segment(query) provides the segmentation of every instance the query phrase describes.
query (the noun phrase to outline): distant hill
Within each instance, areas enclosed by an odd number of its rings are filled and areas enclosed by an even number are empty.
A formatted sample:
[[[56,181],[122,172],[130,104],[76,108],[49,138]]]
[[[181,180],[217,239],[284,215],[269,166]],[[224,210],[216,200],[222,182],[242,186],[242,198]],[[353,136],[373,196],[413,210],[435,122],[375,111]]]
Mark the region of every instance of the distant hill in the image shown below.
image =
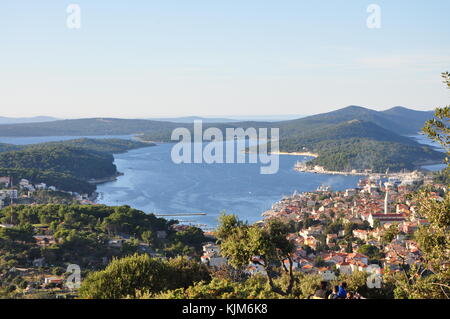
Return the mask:
[[[149,120],[162,121],[166,121],[178,123],[192,123],[196,120],[201,120],[205,123],[223,123],[244,122],[248,121],[269,122],[278,122],[280,121],[296,119],[304,117],[303,115],[266,115],[264,116],[256,115],[254,116],[232,116],[225,118],[202,117],[196,116],[185,117],[163,118],[149,118]]]
[[[389,123],[377,112],[356,107],[351,107],[339,111],[311,117],[308,122],[298,121],[292,121],[280,129],[282,137],[280,141],[280,150],[285,152],[310,151],[320,155],[308,163],[312,166],[317,165],[333,171],[345,171],[370,169],[374,172],[382,173],[388,169],[395,171],[406,169],[413,170],[418,168],[425,163],[434,162],[441,162],[444,154],[436,151],[431,147],[420,144],[412,138],[400,135],[375,123],[390,127],[396,121],[400,121],[401,114],[405,113],[409,115],[413,113],[398,108],[387,111],[397,114],[397,120],[390,118]],[[355,118],[365,118],[365,120],[356,119],[343,122],[339,122],[350,112]],[[416,119],[416,127],[419,128],[425,124]],[[420,117],[425,114],[419,113]],[[432,117],[431,113],[428,118]]]
[[[146,143],[137,141],[120,139],[100,139],[83,138],[77,139],[64,141],[60,142],[52,142],[32,145],[22,147],[25,148],[47,146],[63,146],[85,150],[90,151],[107,153],[108,154],[116,154],[123,153],[127,151],[139,148],[147,147],[156,145],[153,143]]]
[[[424,122],[432,118],[434,114],[434,111],[418,111],[399,106],[387,110],[380,113],[387,117],[399,127],[396,129],[391,129],[398,132],[402,134],[414,134],[419,131],[424,126]]]
[[[88,119],[77,119],[63,120],[41,123],[26,123],[6,125],[0,125],[0,136],[9,137],[15,136],[17,137],[40,136],[89,136],[120,135],[137,134],[146,132],[151,133],[157,133],[162,131],[166,132],[180,125],[178,123],[133,119],[96,118]]]
[[[43,171],[52,170],[58,172],[70,174],[86,180],[93,178],[103,178],[117,174],[116,167],[112,164],[114,160],[112,155],[99,152],[94,152],[80,149],[57,145],[46,145],[44,146],[33,146],[23,150],[0,153],[0,167],[22,169],[37,169]]]
[[[96,187],[87,181],[94,179],[103,179],[117,175],[117,171],[112,154],[121,153],[133,149],[144,147],[153,146],[154,144],[128,140],[112,139],[83,139],[28,145],[20,145],[0,144],[0,176],[12,176],[17,180],[24,178],[36,183],[41,182],[54,186],[62,190],[84,193],[92,193]]]
[[[397,107],[384,111],[377,111],[358,106],[350,106],[334,111],[310,116],[295,120],[278,122],[274,125],[279,125],[283,135],[288,135],[297,134],[301,132],[351,120],[359,120],[374,123],[381,127],[402,135],[413,135],[420,131],[426,121],[433,117],[433,111],[416,111],[401,107]]]
[[[46,122],[59,120],[58,118],[43,116],[32,117],[24,118],[0,117],[0,124],[10,124],[27,123],[31,123]]]
[[[221,118],[212,118],[206,117],[191,116],[187,117],[183,117],[165,118],[151,118],[148,120],[157,121],[161,121],[177,123],[192,123],[197,120],[200,120],[205,123],[223,123],[234,122],[238,122],[240,121],[235,119]]]
[[[351,120],[336,124],[311,128],[310,130],[306,130],[301,133],[296,134],[283,132],[287,136],[281,140],[284,141],[294,141],[299,144],[303,144],[311,146],[315,143],[318,143],[325,140],[336,140],[352,138],[365,138],[379,141],[394,142],[402,143],[412,145],[419,145],[416,141],[410,138],[397,134],[378,125],[372,122],[359,120]]]
[[[188,121],[192,123],[198,117],[189,117],[185,118],[171,119],[179,122],[135,119],[98,118],[59,120],[50,122],[28,123],[0,125],[0,136],[8,137],[17,136],[23,137],[28,136],[73,136],[108,135],[145,134],[152,140],[167,140],[174,128],[179,127],[180,121]],[[233,121],[226,124],[232,127],[247,127],[251,124],[255,127],[279,127],[282,135],[287,136],[297,135],[309,130],[340,123],[356,119],[373,123],[379,126],[403,135],[414,134],[420,130],[426,120],[432,117],[431,112],[409,110],[405,108],[398,107],[385,111],[376,111],[357,106],[351,106],[334,111],[293,120],[272,122],[264,121]],[[214,122],[221,119],[210,119],[218,126],[224,126],[225,123]]]
[[[411,138],[404,136],[416,134],[420,131],[426,120],[433,118],[433,112],[411,110],[403,107],[397,107],[384,111],[377,111],[358,106],[350,106],[334,111],[292,120],[273,122],[248,121],[221,123],[204,123],[204,128],[216,127],[225,132],[225,128],[241,127],[245,129],[249,127],[260,128],[280,128],[280,151],[300,151],[306,149],[319,153],[319,157],[311,162],[335,170],[364,169],[368,168],[380,172],[388,168],[392,170],[399,170],[403,168],[414,169],[423,163],[438,162],[443,156],[429,147],[421,145]],[[170,141],[172,130],[183,124],[167,121],[103,118],[93,118],[89,119],[65,120],[41,123],[28,123],[4,125],[0,125],[0,136],[78,136],[101,135],[118,135],[139,134],[142,139],[148,141]],[[184,125],[192,131],[192,121],[200,118],[194,117],[178,119],[189,122]],[[97,142],[91,149],[104,147]],[[6,149],[11,146],[2,146]]]

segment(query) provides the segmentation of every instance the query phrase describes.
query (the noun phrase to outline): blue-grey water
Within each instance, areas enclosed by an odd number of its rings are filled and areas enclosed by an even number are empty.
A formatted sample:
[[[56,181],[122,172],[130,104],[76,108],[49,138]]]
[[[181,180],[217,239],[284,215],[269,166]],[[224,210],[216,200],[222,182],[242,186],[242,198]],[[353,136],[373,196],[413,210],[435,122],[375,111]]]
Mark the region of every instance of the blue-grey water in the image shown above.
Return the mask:
[[[279,172],[272,175],[260,175],[260,164],[173,164],[170,154],[173,144],[161,144],[156,146],[131,151],[127,153],[115,155],[115,163],[119,171],[125,174],[115,181],[98,186],[99,202],[108,205],[129,205],[148,213],[169,214],[202,212],[208,214],[204,216],[181,217],[181,219],[191,223],[212,226],[216,225],[218,215],[223,211],[239,215],[241,219],[253,222],[261,220],[261,213],[270,208],[273,203],[294,192],[313,191],[322,184],[332,186],[335,191],[355,187],[359,177],[302,173],[293,170],[295,162],[307,159],[302,156],[281,155]],[[20,144],[20,145],[72,139],[82,137],[57,137],[0,138],[0,143]],[[131,136],[90,136],[94,138],[131,138]],[[419,135],[420,142],[428,144],[426,139]],[[434,170],[442,168],[442,164],[429,168]]]
[[[414,138],[419,143],[431,146],[436,150],[438,151],[445,152],[444,148],[437,142],[435,141],[430,140],[427,136],[421,134],[419,135],[409,136]],[[434,164],[430,165],[425,165],[421,167],[423,168],[430,171],[439,171],[445,168],[447,164]]]
[[[149,213],[166,214],[206,212],[207,216],[193,216],[180,219],[203,225],[214,226],[217,222],[217,218],[222,211],[237,214],[241,219],[253,222],[261,220],[261,213],[271,208],[272,204],[286,195],[290,195],[295,191],[314,191],[319,186],[323,184],[329,185],[338,190],[355,187],[359,178],[354,176],[324,175],[298,172],[293,169],[296,161],[307,159],[302,156],[280,155],[280,170],[274,175],[260,175],[260,164],[173,164],[171,157],[171,150],[174,144],[162,144],[157,146],[135,150],[115,156],[115,162],[120,172],[125,173],[117,181],[104,184],[97,187],[100,194],[99,202],[109,205],[129,205]]]
[[[131,139],[134,137],[131,135],[112,135],[108,136],[60,136],[26,137],[0,137],[0,143],[20,145],[38,144],[41,143],[52,142],[65,141],[75,139],[83,138],[102,139],[112,138],[123,139]]]

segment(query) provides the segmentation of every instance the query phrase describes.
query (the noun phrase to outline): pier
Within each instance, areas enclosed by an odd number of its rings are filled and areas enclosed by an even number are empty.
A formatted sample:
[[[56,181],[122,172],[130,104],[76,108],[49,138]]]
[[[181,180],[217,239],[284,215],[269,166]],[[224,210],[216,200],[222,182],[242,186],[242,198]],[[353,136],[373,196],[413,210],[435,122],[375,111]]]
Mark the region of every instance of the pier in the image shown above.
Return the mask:
[[[172,217],[189,216],[205,216],[208,214],[199,212],[200,213],[175,213],[159,214],[155,214],[155,216],[162,217]]]

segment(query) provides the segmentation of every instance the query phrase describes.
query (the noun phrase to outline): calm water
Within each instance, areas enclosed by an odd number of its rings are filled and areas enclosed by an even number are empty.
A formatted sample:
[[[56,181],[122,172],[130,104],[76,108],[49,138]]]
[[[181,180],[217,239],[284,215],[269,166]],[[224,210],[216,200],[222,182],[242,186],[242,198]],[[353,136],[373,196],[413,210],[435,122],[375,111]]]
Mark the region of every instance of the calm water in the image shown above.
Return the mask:
[[[416,135],[412,136],[409,136],[415,138],[417,142],[427,145],[432,146],[435,150],[443,152],[445,152],[444,148],[437,142],[431,140],[427,137],[423,135]],[[444,164],[435,164],[431,165],[425,165],[421,167],[425,169],[426,169],[430,171],[438,171],[443,169],[447,166]]]
[[[261,219],[261,213],[268,209],[285,195],[289,195],[296,191],[313,191],[322,184],[330,185],[337,190],[354,187],[360,177],[323,175],[296,172],[292,169],[297,161],[305,158],[301,156],[280,155],[280,169],[276,175],[260,175],[260,164],[174,164],[170,156],[172,144],[162,144],[157,146],[136,150],[115,156],[118,170],[124,173],[117,181],[101,185],[97,188],[101,195],[99,202],[109,205],[129,205],[149,213],[187,213],[200,212],[207,213],[207,216],[193,216],[180,219],[210,226],[214,226],[221,211],[237,214],[242,219],[254,222]]]
[[[261,219],[261,213],[270,208],[273,203],[294,192],[313,191],[320,185],[331,185],[335,191],[355,187],[359,177],[345,176],[323,175],[297,172],[292,169],[298,160],[306,160],[304,156],[292,156],[284,155],[280,156],[280,169],[276,175],[260,175],[260,164],[174,164],[170,156],[172,144],[162,144],[157,146],[140,149],[123,154],[115,155],[115,163],[124,176],[119,177],[117,181],[99,185],[98,190],[100,194],[99,202],[108,205],[128,205],[149,213],[157,213],[164,214],[203,212],[206,216],[192,216],[180,218],[184,221],[211,226],[216,225],[218,216],[222,210],[237,214],[242,219],[254,222]],[[0,143],[23,144],[31,144],[80,138],[79,137],[50,137],[0,138]],[[132,136],[108,136],[96,137],[92,138],[107,138],[111,137],[128,139]],[[423,137],[419,137],[422,143],[427,142]]]
[[[133,136],[129,135],[115,135],[113,136],[57,136],[35,137],[0,137],[0,143],[20,145],[36,144],[50,142],[64,141],[69,140],[83,138],[105,139],[109,138],[128,139],[132,139]]]

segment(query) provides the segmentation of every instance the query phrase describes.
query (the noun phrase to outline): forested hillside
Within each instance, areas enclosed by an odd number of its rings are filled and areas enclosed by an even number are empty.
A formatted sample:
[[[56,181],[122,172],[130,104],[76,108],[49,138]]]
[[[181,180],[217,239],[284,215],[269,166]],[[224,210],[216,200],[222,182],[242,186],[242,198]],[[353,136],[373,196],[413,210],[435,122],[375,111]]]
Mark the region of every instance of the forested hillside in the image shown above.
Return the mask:
[[[4,144],[0,148],[0,176],[12,176],[16,180],[27,179],[34,183],[45,183],[63,190],[91,194],[97,187],[87,182],[92,179],[100,179],[114,176],[118,173],[114,161],[113,154],[120,153],[136,148],[154,146],[151,144],[128,140],[114,139],[79,139],[73,140],[32,145],[20,145],[20,146]]]
[[[429,147],[422,146],[412,139],[405,136],[415,134],[420,130],[424,122],[434,117],[431,112],[417,111],[401,107],[397,107],[384,111],[376,111],[356,106],[351,106],[335,111],[311,116],[295,120],[276,122],[257,122],[253,121],[226,123],[204,123],[202,128],[218,127],[225,137],[225,128],[280,128],[280,150],[285,152],[312,151],[321,155],[311,163],[317,164],[331,170],[371,169],[384,171],[388,168],[395,170],[417,168],[420,163],[437,163],[443,158],[442,154]],[[136,120],[95,118],[88,119],[56,121],[44,123],[34,123],[11,125],[0,125],[0,136],[99,135],[138,134],[143,141],[170,142],[173,129],[183,126],[193,131],[192,124],[186,124],[146,120]],[[61,143],[53,143],[54,145],[74,147],[84,150],[105,152],[109,154],[123,152],[133,148],[145,146],[135,141],[80,139]],[[0,145],[0,152],[14,150],[16,146]],[[100,165],[99,175],[104,175],[106,166]]]
[[[36,169],[40,171],[54,171],[62,173],[67,173],[71,175],[76,176],[82,179],[100,178],[116,174],[116,168],[113,164],[113,156],[108,154],[78,149],[62,146],[42,146],[30,147],[24,150],[0,153],[0,167],[20,169]]]
[[[319,154],[317,158],[309,162],[310,165],[318,165],[333,171],[345,171],[370,169],[375,172],[383,172],[387,170],[396,171],[404,169],[412,170],[417,168],[424,163],[441,161],[444,157],[442,153],[435,151],[431,147],[422,145],[409,138],[394,133],[371,122],[353,120],[317,129],[313,129],[294,137],[286,137],[280,140],[280,149],[286,152],[309,151]]]

